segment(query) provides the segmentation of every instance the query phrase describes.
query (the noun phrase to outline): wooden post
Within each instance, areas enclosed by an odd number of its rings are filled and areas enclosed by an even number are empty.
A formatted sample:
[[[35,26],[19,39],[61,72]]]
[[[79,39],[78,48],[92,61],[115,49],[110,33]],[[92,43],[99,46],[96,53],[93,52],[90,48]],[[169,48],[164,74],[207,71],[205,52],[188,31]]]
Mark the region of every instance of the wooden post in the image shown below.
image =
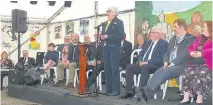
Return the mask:
[[[80,50],[79,61],[79,83],[78,94],[81,95],[85,94],[86,84],[86,54],[87,56],[86,51],[87,47],[86,49],[87,46],[84,44],[79,44],[78,46]]]

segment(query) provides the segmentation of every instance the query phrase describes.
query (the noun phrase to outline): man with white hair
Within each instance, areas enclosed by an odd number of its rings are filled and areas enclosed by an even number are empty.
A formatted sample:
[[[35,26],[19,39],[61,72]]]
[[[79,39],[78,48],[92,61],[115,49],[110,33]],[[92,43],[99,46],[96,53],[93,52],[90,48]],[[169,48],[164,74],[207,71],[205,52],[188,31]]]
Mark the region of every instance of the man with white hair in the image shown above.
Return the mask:
[[[124,28],[123,21],[117,18],[118,14],[118,9],[115,7],[110,7],[107,9],[107,13],[108,19],[105,23],[102,28],[101,40],[105,41],[104,42],[103,52],[104,70],[106,71],[104,71],[106,79],[106,89],[105,93],[112,96],[116,96],[120,94],[120,82],[119,67],[121,52],[121,41],[123,37],[124,33]]]
[[[126,86],[125,88],[126,92],[125,94],[121,96],[121,98],[126,99],[134,96],[133,93],[132,85],[133,77],[134,74],[141,74],[140,86],[144,87],[147,83],[149,78],[149,75],[153,73],[159,68],[163,65],[163,57],[167,50],[168,44],[168,43],[160,38],[161,36],[161,30],[157,27],[153,27],[150,32],[150,40],[146,40],[143,45],[142,48],[142,49],[139,55],[139,63],[133,64],[128,65],[126,71]]]

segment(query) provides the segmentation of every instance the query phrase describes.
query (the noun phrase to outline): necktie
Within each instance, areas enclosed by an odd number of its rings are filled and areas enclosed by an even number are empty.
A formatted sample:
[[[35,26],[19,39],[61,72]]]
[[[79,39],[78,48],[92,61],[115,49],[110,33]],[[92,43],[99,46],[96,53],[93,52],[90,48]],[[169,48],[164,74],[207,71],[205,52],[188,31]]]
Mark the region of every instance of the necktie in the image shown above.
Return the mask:
[[[153,44],[152,42],[149,48],[145,54],[144,56],[145,56],[143,60],[145,63],[147,61],[151,51]]]
[[[24,64],[26,62],[26,58],[24,58]]]

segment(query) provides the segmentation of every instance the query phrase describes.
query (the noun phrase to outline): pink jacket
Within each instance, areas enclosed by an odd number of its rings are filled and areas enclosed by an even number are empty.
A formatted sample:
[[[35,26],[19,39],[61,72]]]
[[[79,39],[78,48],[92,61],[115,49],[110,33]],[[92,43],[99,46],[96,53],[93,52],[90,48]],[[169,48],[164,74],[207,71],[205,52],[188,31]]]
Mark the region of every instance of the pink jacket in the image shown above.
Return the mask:
[[[212,40],[207,40],[203,45],[202,50],[201,54],[202,52],[202,57],[204,58],[205,62],[206,63],[209,70],[212,70]],[[201,37],[197,37],[196,40],[191,44],[193,45],[190,45],[188,49],[188,53],[190,54],[190,52],[195,51],[197,51],[198,45],[199,47],[199,42],[201,39]]]

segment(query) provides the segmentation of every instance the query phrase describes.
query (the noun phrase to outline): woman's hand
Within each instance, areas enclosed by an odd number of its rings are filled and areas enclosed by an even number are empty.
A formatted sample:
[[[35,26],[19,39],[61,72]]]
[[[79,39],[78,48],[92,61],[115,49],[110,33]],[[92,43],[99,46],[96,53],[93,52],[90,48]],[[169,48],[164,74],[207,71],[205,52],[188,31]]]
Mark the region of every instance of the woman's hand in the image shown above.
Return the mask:
[[[196,51],[192,51],[191,53],[190,51],[190,56],[194,58],[197,58],[197,52]]]
[[[197,54],[197,58],[202,57],[202,53],[199,51],[197,51],[196,56]]]

